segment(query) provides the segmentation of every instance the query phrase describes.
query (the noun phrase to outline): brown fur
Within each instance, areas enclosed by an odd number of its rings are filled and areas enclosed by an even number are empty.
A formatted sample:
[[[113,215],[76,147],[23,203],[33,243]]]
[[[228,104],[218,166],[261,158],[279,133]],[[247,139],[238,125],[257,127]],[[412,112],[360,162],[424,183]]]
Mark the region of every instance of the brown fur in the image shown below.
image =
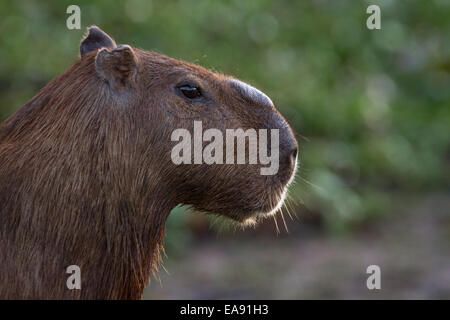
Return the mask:
[[[172,59],[156,53],[125,47],[126,56],[111,48],[98,47],[81,57],[68,71],[48,84],[31,100],[0,126],[0,298],[77,299],[139,299],[159,259],[159,251],[162,247],[166,220],[171,210],[179,203],[191,206],[200,211],[221,214],[241,222],[259,212],[267,212],[276,205],[294,170],[289,155],[296,146],[291,130],[279,113],[272,106],[256,105],[227,84],[228,77],[213,73],[198,66]],[[203,120],[203,128],[280,128],[280,173],[275,176],[260,176],[258,165],[174,165],[170,159],[170,151],[174,144],[169,138],[175,128],[187,128],[192,131],[193,120]],[[174,92],[174,85],[186,79],[200,84],[209,98],[203,103],[190,102]],[[69,290],[66,286],[66,267],[74,264],[81,267],[82,290]]]

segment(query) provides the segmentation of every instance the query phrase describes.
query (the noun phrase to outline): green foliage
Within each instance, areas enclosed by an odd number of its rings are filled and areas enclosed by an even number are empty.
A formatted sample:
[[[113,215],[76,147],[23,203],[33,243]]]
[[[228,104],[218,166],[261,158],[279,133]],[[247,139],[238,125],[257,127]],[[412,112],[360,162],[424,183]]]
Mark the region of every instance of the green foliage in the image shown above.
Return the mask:
[[[413,192],[449,187],[450,117],[450,29],[450,4],[446,1],[331,1],[259,1],[255,0],[213,1],[200,0],[162,1],[130,0],[121,2],[101,1],[76,1],[81,8],[82,30],[71,31],[66,28],[66,9],[73,1],[0,1],[0,120],[5,119],[34,95],[45,83],[65,70],[77,59],[79,42],[87,26],[96,24],[115,37],[117,43],[126,43],[188,61],[241,78],[266,92],[290,122],[298,134],[301,151],[300,176],[310,182],[313,187],[299,179],[292,196],[304,199],[307,207],[322,212],[332,230],[343,230],[349,224],[385,212],[391,191],[397,189]],[[366,25],[366,9],[369,4],[378,4],[381,9],[381,30],[367,30]]]

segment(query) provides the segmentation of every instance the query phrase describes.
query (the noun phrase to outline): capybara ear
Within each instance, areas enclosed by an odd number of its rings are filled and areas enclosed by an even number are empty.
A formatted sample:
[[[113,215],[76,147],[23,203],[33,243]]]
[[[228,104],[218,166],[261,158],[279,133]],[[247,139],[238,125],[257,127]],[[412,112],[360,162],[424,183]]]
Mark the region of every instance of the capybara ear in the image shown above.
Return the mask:
[[[135,79],[137,72],[137,59],[132,48],[128,45],[121,45],[113,50],[103,49],[99,51],[96,57],[96,69],[99,75],[107,81],[115,90],[122,91],[135,85]]]
[[[113,49],[117,46],[114,40],[106,33],[96,26],[92,26],[88,28],[88,34],[84,38],[80,44],[80,53],[81,57],[90,52],[95,51],[101,48],[105,47]]]

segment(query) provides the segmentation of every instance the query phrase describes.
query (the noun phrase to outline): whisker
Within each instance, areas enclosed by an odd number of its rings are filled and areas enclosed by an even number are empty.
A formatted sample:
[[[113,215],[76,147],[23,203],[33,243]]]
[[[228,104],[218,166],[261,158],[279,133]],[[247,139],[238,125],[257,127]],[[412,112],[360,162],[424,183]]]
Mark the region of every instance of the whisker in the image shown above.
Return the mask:
[[[283,212],[284,211],[280,210],[281,218],[282,216],[282,221],[283,221],[286,232],[287,233],[289,234],[289,231],[284,217]]]
[[[305,179],[300,176],[299,177],[300,179],[307,184],[315,188],[322,190],[324,190],[324,189],[317,185],[316,185],[309,181]]]
[[[307,137],[298,133],[294,134],[298,137],[299,137],[307,142],[310,142],[310,139]]]
[[[304,206],[305,204],[303,199],[296,193],[297,194],[288,194],[290,195],[289,200],[292,200],[293,203],[297,205],[302,205]]]
[[[273,215],[273,219],[275,223],[277,235],[280,234],[279,228],[278,225],[276,218],[276,215]]]
[[[286,201],[284,206],[289,217],[290,217],[291,221],[292,221],[294,220],[292,215],[289,209],[287,201]]]
[[[285,201],[283,205],[285,208],[287,213],[291,220],[293,220],[293,218],[287,206],[287,201]]]
[[[294,207],[291,203],[291,201],[290,203],[291,199],[286,199],[288,200],[287,202],[287,206],[289,206],[289,207],[292,211],[294,216],[295,216],[297,220],[300,220]]]

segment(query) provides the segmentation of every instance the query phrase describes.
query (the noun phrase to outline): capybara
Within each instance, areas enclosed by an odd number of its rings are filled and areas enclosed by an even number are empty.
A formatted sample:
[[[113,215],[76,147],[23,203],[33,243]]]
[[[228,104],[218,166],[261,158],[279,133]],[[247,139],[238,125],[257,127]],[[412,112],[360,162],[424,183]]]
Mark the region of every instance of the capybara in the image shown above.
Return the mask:
[[[80,45],[81,57],[71,68],[45,86],[38,94],[0,125],[0,299],[140,299],[151,274],[159,263],[166,221],[171,210],[180,203],[200,212],[221,215],[242,224],[248,224],[275,213],[283,203],[287,187],[293,178],[297,160],[297,142],[290,127],[267,96],[251,86],[229,76],[212,72],[196,65],[173,59],[158,53],[141,50],[127,45],[120,45],[96,26],[90,28]],[[277,129],[279,133],[279,167],[275,175],[261,175],[262,164],[199,163],[175,164],[170,157],[176,142],[172,138],[173,131],[181,127],[193,133],[195,121],[201,121],[203,130],[214,128],[224,133],[230,129]],[[81,289],[68,288],[67,267],[77,265],[81,272]]]

